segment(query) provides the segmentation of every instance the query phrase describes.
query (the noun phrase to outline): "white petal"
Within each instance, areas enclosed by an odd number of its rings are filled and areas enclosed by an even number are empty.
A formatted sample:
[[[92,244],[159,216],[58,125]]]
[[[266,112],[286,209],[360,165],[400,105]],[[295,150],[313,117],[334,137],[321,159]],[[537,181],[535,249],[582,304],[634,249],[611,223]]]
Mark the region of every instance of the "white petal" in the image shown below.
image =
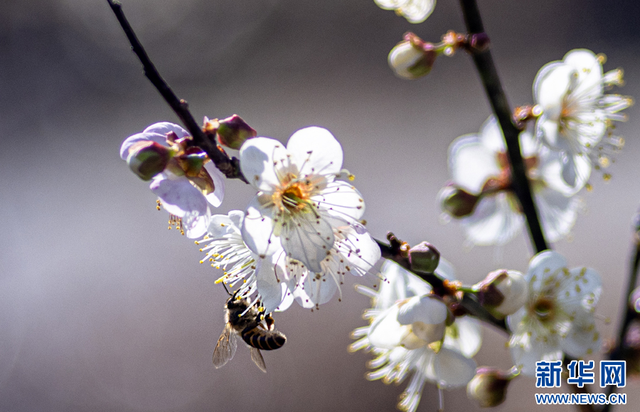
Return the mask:
[[[585,315],[576,317],[568,334],[562,341],[562,349],[569,355],[575,358],[583,358],[600,352],[601,340],[600,334],[597,330],[593,316]]]
[[[506,147],[503,134],[496,117],[492,115],[482,124],[479,135],[479,141],[484,146],[495,154],[496,153],[506,152]]]
[[[500,168],[497,162],[496,153],[484,146],[476,135],[466,135],[460,137],[453,141],[449,148],[449,167],[451,176],[453,181],[456,185],[460,186],[473,194],[479,193],[488,178],[498,176],[500,172]]]
[[[398,306],[394,305],[376,317],[373,321],[369,329],[368,339],[369,339],[371,345],[377,348],[388,349],[393,349],[398,346],[399,346],[402,340],[408,332],[408,327],[400,325],[397,320],[398,310]]]
[[[219,207],[223,200],[225,192],[225,178],[223,174],[215,166],[212,162],[211,162],[204,166],[212,179],[214,184],[214,191],[206,195],[208,202],[214,207]]]
[[[550,361],[555,361],[562,360],[563,354],[561,349],[554,344],[557,344],[556,340],[551,338],[552,344],[543,344],[542,341],[537,341],[534,336],[522,345],[514,345],[510,348],[514,364],[522,367],[522,373],[529,376],[535,376],[536,366],[536,362],[541,360]],[[526,337],[528,335],[522,335]]]
[[[540,157],[541,161],[539,168],[541,176],[546,184],[555,190],[560,192],[566,196],[572,196],[582,189],[590,177],[591,169],[591,163],[586,155],[574,154],[570,153],[566,154],[552,151],[546,148],[542,148]]]
[[[574,95],[578,96],[582,99],[590,100],[598,98],[602,95],[602,82],[603,72],[602,67],[598,60],[596,55],[592,51],[584,49],[575,49],[566,54],[563,60],[565,64],[573,67],[578,77],[575,88],[570,92]]]
[[[561,193],[550,188],[545,188],[535,195],[538,206],[539,215],[548,240],[551,242],[555,242],[566,236],[570,232],[576,221],[578,213],[578,208],[580,204],[580,199],[573,197],[566,197]]]
[[[344,259],[348,261],[351,268],[351,273],[358,276],[362,275],[370,270],[378,261],[381,257],[381,253],[380,248],[377,243],[368,233],[359,234],[354,230],[350,228],[341,231],[345,239],[336,243],[336,247]]]
[[[328,184],[326,188],[322,190],[321,194],[313,197],[312,200],[324,211],[336,218],[348,223],[362,218],[365,208],[364,202],[361,195],[357,189],[349,183],[341,181],[335,181]]]
[[[447,328],[444,342],[444,346],[460,353],[466,357],[469,358],[473,357],[480,349],[482,342],[482,329],[480,324],[476,319],[466,316],[456,318],[454,323]]]
[[[289,153],[285,148],[283,144],[276,140],[263,137],[257,137],[246,141],[241,148],[239,154],[242,173],[252,186],[258,190],[268,192],[272,190],[280,185],[280,177],[277,172],[284,161],[288,166],[289,158]]]
[[[435,272],[440,278],[450,280],[455,280],[455,270],[452,264],[447,260],[441,257],[437,268]]]
[[[430,295],[415,296],[407,300],[400,306],[397,319],[400,324],[405,325],[409,325],[415,322],[420,322],[433,325],[444,323],[448,315],[448,309],[444,302],[437,298]]]
[[[431,291],[431,286],[423,280],[407,271],[395,262],[385,259],[381,269],[381,273],[384,278],[381,283],[380,290],[377,296],[375,309],[386,309],[392,306],[398,301],[413,296],[419,296],[427,294]]]
[[[343,152],[340,144],[328,130],[320,127],[308,127],[299,130],[292,135],[288,141],[287,148],[291,154],[295,157],[299,170],[300,176],[313,175],[334,175],[340,172],[342,168],[343,156]]]
[[[271,257],[264,259],[257,258],[256,263],[256,268],[255,273],[258,293],[261,298],[261,302],[265,309],[265,313],[270,313],[280,306],[284,299],[288,291],[288,290],[285,284],[277,280],[274,271],[274,264]]]
[[[542,290],[542,285],[547,276],[554,273],[563,268],[566,268],[567,264],[566,260],[560,253],[550,250],[546,250],[535,255],[530,261],[528,270],[526,277],[530,287],[529,292],[531,295]]]
[[[271,210],[269,207],[271,200],[271,196],[267,194],[258,194],[247,207],[247,211],[243,222],[241,231],[243,240],[249,249],[258,255],[264,257],[272,254],[281,249],[280,239],[273,234],[274,228],[274,223],[271,217]]]
[[[538,73],[534,81],[534,97],[536,101],[542,108],[546,117],[551,120],[557,122],[561,115],[563,100],[568,93],[575,81],[575,69],[571,66],[556,61],[543,66]]]
[[[153,193],[160,198],[163,207],[170,213],[178,217],[183,218],[189,212],[199,215],[204,215],[207,211],[207,201],[200,191],[193,186],[186,178],[178,178],[174,180],[166,178],[166,175],[161,174],[152,180],[150,187]]]
[[[326,274],[321,275],[310,273],[305,278],[303,285],[303,290],[298,290],[295,296],[300,304],[306,308],[324,304],[330,301],[333,297],[338,289],[338,286],[335,280],[330,276]]]
[[[193,239],[202,237],[206,233],[209,226],[210,220],[209,214],[207,209],[207,213],[202,214],[195,212],[190,212],[186,214],[182,218],[182,228],[184,231],[187,238]]]
[[[435,0],[409,0],[409,1],[404,3],[406,4],[399,9],[400,13],[411,23],[417,24],[423,22],[432,12],[435,7]]]
[[[602,282],[598,273],[594,269],[583,267],[578,267],[565,272],[563,276],[566,276],[567,281],[563,282],[557,293],[564,311],[571,315],[576,316],[582,313],[592,313],[599,299],[602,289]]]
[[[211,237],[216,238],[220,238],[228,234],[235,233],[239,233],[240,228],[236,226],[232,220],[226,215],[212,215],[210,221],[208,229],[208,233]]]
[[[461,225],[465,228],[466,232],[467,238],[477,245],[482,245],[505,244],[523,229],[524,217],[515,209],[517,200],[509,193],[499,193],[496,195],[486,196],[480,200],[471,216],[461,219]]]
[[[121,146],[120,155],[123,160],[126,160],[128,156],[128,149],[134,144],[140,141],[147,141],[151,140],[164,146],[167,146],[166,138],[168,133],[173,132],[180,138],[188,136],[188,132],[178,125],[167,122],[160,122],[147,127],[143,132],[132,135],[125,140]]]
[[[437,383],[443,388],[454,388],[466,385],[474,377],[477,364],[474,360],[470,359],[455,351],[443,347],[433,358],[433,369]]]
[[[328,256],[328,252],[333,248],[334,240],[333,230],[330,224],[325,220],[321,218],[317,218],[311,213],[295,214],[288,225],[282,229],[280,240],[285,251],[287,252],[288,256],[301,262],[312,272],[322,272],[321,262]]]

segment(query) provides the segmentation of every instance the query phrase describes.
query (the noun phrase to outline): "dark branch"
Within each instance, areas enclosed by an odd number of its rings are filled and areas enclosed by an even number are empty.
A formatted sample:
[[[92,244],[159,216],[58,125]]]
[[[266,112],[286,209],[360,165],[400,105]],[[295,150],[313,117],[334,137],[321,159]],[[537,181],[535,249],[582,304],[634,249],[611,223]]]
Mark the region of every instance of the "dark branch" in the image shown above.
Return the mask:
[[[193,145],[201,148],[209,157],[220,171],[228,178],[237,178],[247,182],[240,170],[239,163],[236,158],[229,158],[225,152],[218,145],[213,137],[206,135],[194,119],[188,108],[187,102],[178,98],[160,74],[150,59],[124,14],[121,4],[111,0],[107,0],[112,10],[116,16],[131,45],[133,51],[142,63],[145,75],[176,114],[192,137]]]
[[[472,50],[472,57],[477,69],[494,113],[504,134],[511,168],[514,191],[519,200],[527,220],[529,233],[537,253],[548,249],[531,191],[520,149],[519,137],[520,131],[512,121],[512,111],[509,106],[506,96],[502,88],[498,74],[488,47],[481,50]],[[470,35],[485,33],[479,11],[475,0],[460,0],[467,29]]]
[[[396,248],[376,239],[376,241],[381,250],[381,257],[394,261],[407,270],[413,273],[424,280],[431,285],[434,290],[439,290],[447,288],[442,279],[433,273],[426,273],[412,270],[408,258],[398,254]],[[504,320],[500,320],[491,315],[486,309],[481,306],[474,295],[465,292],[463,299],[460,303],[463,309],[469,314],[506,332],[508,331]]]

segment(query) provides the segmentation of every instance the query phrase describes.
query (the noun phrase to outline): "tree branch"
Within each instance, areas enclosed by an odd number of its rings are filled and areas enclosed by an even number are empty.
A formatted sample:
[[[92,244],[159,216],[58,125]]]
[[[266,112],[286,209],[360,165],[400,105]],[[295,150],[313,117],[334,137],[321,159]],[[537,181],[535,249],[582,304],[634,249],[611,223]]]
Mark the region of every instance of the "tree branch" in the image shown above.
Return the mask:
[[[237,178],[247,183],[241,172],[238,159],[229,157],[217,144],[214,137],[206,134],[196,122],[190,112],[186,101],[178,98],[160,74],[150,59],[124,14],[121,4],[112,0],[107,1],[119,22],[131,45],[132,51],[136,54],[143,66],[144,74],[158,91],[180,120],[192,137],[193,146],[201,148],[209,157],[220,171],[228,178]]]
[[[512,121],[512,111],[509,106],[506,96],[502,88],[498,74],[488,47],[481,50],[475,49],[471,50],[472,57],[481,78],[482,83],[493,110],[503,132],[510,162],[514,191],[520,202],[523,212],[526,217],[530,237],[537,253],[549,248],[545,239],[531,191],[520,149],[519,137],[520,131]],[[466,26],[470,35],[479,34],[484,34],[484,29],[476,0],[460,0]]]
[[[376,241],[381,250],[382,257],[393,261],[397,263],[405,269],[410,272],[421,278],[431,285],[434,290],[446,289],[443,279],[432,273],[426,273],[412,270],[408,258],[403,256],[397,252],[396,248],[377,239]],[[473,294],[465,293],[460,304],[469,314],[505,332],[508,332],[505,321],[496,318],[484,309]]]

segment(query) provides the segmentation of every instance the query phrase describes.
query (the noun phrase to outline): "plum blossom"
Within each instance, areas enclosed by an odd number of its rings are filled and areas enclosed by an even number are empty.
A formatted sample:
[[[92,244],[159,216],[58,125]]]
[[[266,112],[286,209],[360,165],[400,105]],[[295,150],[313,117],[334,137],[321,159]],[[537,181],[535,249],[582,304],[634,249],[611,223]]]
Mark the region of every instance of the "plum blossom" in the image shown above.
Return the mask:
[[[348,227],[335,231],[336,241],[328,256],[322,261],[323,273],[311,273],[299,262],[286,257],[285,253],[281,248],[273,254],[262,258],[249,249],[242,239],[241,230],[244,213],[240,211],[232,211],[227,215],[216,215],[212,216],[207,236],[195,243],[202,246],[201,251],[206,252],[206,256],[201,262],[208,260],[215,269],[224,269],[224,275],[216,281],[237,289],[238,296],[255,296],[251,304],[259,303],[266,312],[286,310],[294,299],[304,308],[316,308],[330,300],[340,288],[346,273],[362,276],[380,259],[380,250],[376,243],[367,233],[359,235],[352,229]]]
[[[378,291],[359,285],[357,290],[372,299],[372,308],[365,313],[371,324],[353,331],[352,336],[358,340],[349,347],[351,351],[365,349],[378,356],[368,364],[375,370],[367,374],[369,380],[381,379],[386,383],[401,383],[412,373],[409,384],[402,394],[398,409],[411,412],[415,411],[419,403],[424,385],[427,381],[435,383],[441,388],[452,388],[465,386],[475,374],[476,363],[471,358],[479,350],[481,342],[479,325],[473,320],[462,317],[453,320],[451,313],[443,302],[431,294],[431,286],[392,261],[384,261],[380,272],[384,279]],[[446,278],[451,273],[447,263],[442,261],[436,274]]]
[[[532,376],[535,372],[535,362],[541,360],[560,360],[564,354],[579,358],[591,354],[600,347],[600,335],[596,328],[594,317],[595,308],[601,292],[601,279],[593,269],[583,267],[567,269],[566,259],[555,251],[544,251],[534,256],[530,262],[526,277],[529,287],[528,299],[523,308],[506,319],[512,334],[509,344],[515,365],[521,368],[522,373]]]
[[[240,149],[241,170],[253,187],[259,191],[255,198],[250,202],[242,227],[242,239],[252,251],[262,257],[270,256],[281,246],[289,258],[298,261],[311,272],[322,273],[326,270],[322,262],[329,258],[336,240],[335,231],[340,227],[351,226],[358,235],[367,232],[359,221],[364,211],[364,202],[359,192],[350,183],[334,180],[341,171],[343,155],[341,146],[328,130],[318,127],[310,127],[299,130],[292,135],[286,148],[277,140],[261,137],[250,139]]]
[[[420,23],[426,20],[435,8],[436,0],[375,0],[375,3],[381,8],[387,10],[394,10],[399,15],[403,16],[411,23]]]
[[[210,208],[219,206],[224,196],[224,177],[209,161],[205,153],[196,148],[189,148],[185,143],[189,137],[188,132],[178,125],[166,122],[162,122],[151,125],[142,132],[130,136],[123,143],[120,151],[121,159],[129,161],[136,153],[136,149],[142,145],[150,143],[168,148],[169,158],[163,170],[151,177],[150,189],[157,196],[162,207],[169,212],[171,216],[170,223],[176,224],[177,228],[191,238],[197,238],[204,235],[209,224]]]
[[[355,276],[364,276],[381,257],[380,249],[376,242],[367,232],[361,233],[349,226],[342,226],[334,229],[335,244],[320,263],[322,271],[318,272],[312,272],[301,262],[286,256],[282,252],[279,258],[277,253],[274,259],[277,263],[275,268],[277,277],[287,284],[292,295],[303,308],[317,308],[331,299],[338,291],[340,301],[342,297],[341,286],[344,282],[344,276],[349,273]]]
[[[624,83],[622,69],[613,70],[603,74],[602,62],[606,59],[601,55],[595,55],[592,51],[584,49],[575,49],[566,54],[562,61],[554,61],[542,67],[535,78],[533,89],[534,99],[543,112],[536,122],[536,134],[544,145],[562,154],[562,160],[568,167],[562,176],[568,185],[579,190],[581,186],[575,184],[576,180],[587,181],[589,169],[581,163],[589,162],[594,164],[596,168],[606,168],[611,162],[611,155],[620,150],[624,144],[624,139],[612,134],[612,122],[626,120],[626,116],[618,112],[627,108],[633,103],[630,97],[612,94],[604,94],[605,90],[615,85],[620,86]]]
[[[251,302],[251,306],[258,303],[266,313],[285,310],[289,307],[293,299],[285,282],[279,282],[275,275],[272,256],[262,259],[249,249],[243,241],[240,230],[244,216],[243,211],[234,210],[225,215],[212,215],[208,229],[207,235],[195,244],[204,246],[199,251],[206,252],[206,256],[201,262],[210,261],[212,267],[224,270],[224,275],[215,282],[222,282],[232,289],[236,288],[237,296],[244,297],[255,296]]]
[[[479,134],[472,134],[459,137],[449,147],[449,168],[452,180],[452,184],[444,188],[439,195],[445,212],[458,219],[465,230],[468,240],[477,245],[505,244],[523,229],[524,219],[517,199],[511,188],[511,173],[502,132],[495,118],[491,116],[482,126]],[[539,147],[530,133],[522,132],[520,138],[522,155],[546,236],[552,243],[567,235],[575,223],[581,202],[579,198],[566,196],[573,191],[561,177],[565,167],[559,154],[543,147]],[[588,162],[581,162],[581,166],[585,171],[576,185],[583,185],[587,176]]]

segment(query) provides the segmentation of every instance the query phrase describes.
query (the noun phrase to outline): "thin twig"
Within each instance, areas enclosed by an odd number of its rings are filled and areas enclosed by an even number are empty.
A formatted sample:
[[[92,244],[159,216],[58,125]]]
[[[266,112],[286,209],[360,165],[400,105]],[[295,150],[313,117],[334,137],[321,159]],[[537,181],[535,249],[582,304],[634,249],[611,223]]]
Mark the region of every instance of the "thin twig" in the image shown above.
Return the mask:
[[[412,270],[408,258],[399,255],[393,247],[376,239],[376,241],[381,250],[382,257],[393,261],[397,263],[405,269],[413,273],[424,280],[431,285],[434,290],[445,289],[443,279],[432,273],[425,273]],[[505,321],[496,318],[485,309],[481,305],[473,295],[466,292],[460,304],[469,314],[507,333],[508,331]]]
[[[527,220],[530,237],[537,253],[548,249],[531,191],[520,149],[519,137],[520,131],[513,122],[511,110],[501,84],[498,74],[488,47],[484,47],[480,50],[472,50],[472,57],[480,76],[488,98],[504,135],[510,162],[514,191],[519,200]],[[485,33],[480,14],[475,0],[460,0],[467,29],[470,35]]]
[[[145,75],[176,114],[192,137],[193,145],[201,148],[209,157],[220,171],[228,178],[237,178],[247,183],[240,170],[239,163],[236,158],[229,158],[225,152],[220,149],[214,139],[206,134],[196,122],[188,108],[187,102],[177,97],[155,67],[125,16],[121,4],[112,0],[107,0],[112,10],[116,16],[131,45],[133,51],[142,63]]]

